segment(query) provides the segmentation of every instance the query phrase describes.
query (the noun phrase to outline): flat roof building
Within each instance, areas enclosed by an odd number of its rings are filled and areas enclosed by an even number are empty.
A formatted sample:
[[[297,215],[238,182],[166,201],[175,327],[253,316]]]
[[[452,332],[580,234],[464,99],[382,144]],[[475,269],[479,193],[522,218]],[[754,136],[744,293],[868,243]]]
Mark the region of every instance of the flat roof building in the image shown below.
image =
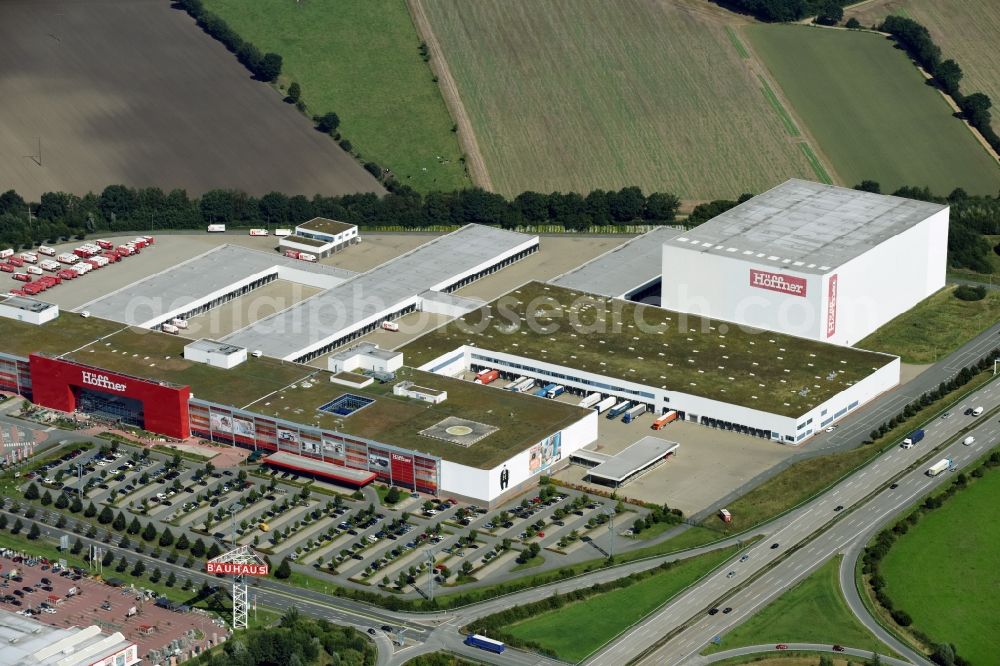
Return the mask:
[[[319,258],[326,257],[350,245],[360,241],[356,225],[318,217],[307,222],[297,225],[294,234],[281,238],[279,244],[281,248],[314,255]]]
[[[59,314],[59,309],[57,305],[21,296],[8,296],[0,298],[0,317],[21,321],[38,325],[55,319]]]
[[[842,345],[854,345],[882,325],[945,286],[949,208],[942,205],[792,179],[664,242],[662,261],[662,307]]]
[[[187,319],[219,306],[274,280],[282,279],[322,289],[329,289],[357,275],[357,273],[331,266],[304,262],[271,253],[230,245],[223,245],[76,308],[77,312],[87,311],[94,316],[144,328],[157,328],[175,318]]]
[[[6,666],[133,666],[140,663],[137,645],[125,639],[121,633],[103,634],[98,626],[58,628],[0,609],[0,662]]]
[[[422,308],[421,292],[450,292],[538,251],[538,237],[486,226],[470,224],[454,232],[436,238],[413,250],[223,338],[227,342],[262,351],[267,356],[304,362],[322,355],[380,326],[384,322]]]
[[[590,469],[587,474],[591,481],[617,488],[634,479],[663,461],[676,454],[680,447],[680,444],[647,435],[605,461]]]

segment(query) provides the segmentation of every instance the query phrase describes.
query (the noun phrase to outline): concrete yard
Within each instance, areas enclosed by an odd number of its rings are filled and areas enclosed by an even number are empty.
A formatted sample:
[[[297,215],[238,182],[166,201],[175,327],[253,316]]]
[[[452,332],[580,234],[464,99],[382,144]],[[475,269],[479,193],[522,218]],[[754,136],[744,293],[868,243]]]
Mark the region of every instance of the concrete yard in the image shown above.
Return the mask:
[[[632,425],[600,417],[598,441],[585,449],[614,455],[642,437],[649,435],[680,443],[681,447],[676,455],[664,463],[624,485],[618,492],[620,496],[679,508],[689,515],[711,507],[732,490],[794,455],[799,448],[779,444],[771,441],[689,423],[674,422],[661,431],[650,430],[652,415],[645,415]],[[559,480],[582,485],[606,492],[611,489],[607,487],[582,481],[588,470],[582,466],[573,465],[555,475]]]

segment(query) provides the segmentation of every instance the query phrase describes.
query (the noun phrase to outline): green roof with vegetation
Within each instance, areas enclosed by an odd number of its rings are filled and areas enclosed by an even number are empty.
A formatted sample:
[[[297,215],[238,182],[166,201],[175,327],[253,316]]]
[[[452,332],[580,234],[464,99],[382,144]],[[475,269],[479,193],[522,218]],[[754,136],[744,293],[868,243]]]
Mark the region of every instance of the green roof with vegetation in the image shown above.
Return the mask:
[[[396,372],[396,381],[359,388],[331,383],[328,371],[266,357],[252,358],[228,371],[183,359],[183,347],[193,340],[144,329],[126,327],[104,320],[64,312],[56,320],[40,326],[9,320],[0,320],[5,339],[0,350],[18,355],[39,352],[118,373],[191,387],[192,396],[309,426],[317,426],[444,458],[458,463],[488,469],[586,416],[589,411],[568,404],[545,400],[407,368]],[[452,415],[495,427],[495,431],[467,448],[418,433]],[[393,395],[392,385],[405,379],[430,389],[447,391],[449,397],[438,405]],[[317,408],[346,393],[373,398],[375,402],[342,419]]]
[[[674,312],[657,307],[601,297],[533,281],[469,314],[420,337],[402,348],[407,364],[416,367],[464,345],[506,353],[648,386],[681,392],[791,417],[798,417],[892,361],[892,356],[833,345]]]

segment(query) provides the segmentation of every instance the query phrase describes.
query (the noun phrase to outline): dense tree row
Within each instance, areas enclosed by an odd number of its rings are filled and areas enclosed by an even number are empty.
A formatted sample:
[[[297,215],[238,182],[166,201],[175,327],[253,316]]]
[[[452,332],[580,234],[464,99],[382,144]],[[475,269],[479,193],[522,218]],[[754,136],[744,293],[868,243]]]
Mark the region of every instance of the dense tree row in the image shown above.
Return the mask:
[[[994,149],[1000,151],[1000,137],[992,128],[990,110],[992,103],[988,96],[979,92],[963,95],[960,90],[960,84],[963,74],[960,66],[952,59],[942,60],[941,50],[933,41],[927,28],[913,19],[897,16],[888,16],[881,26],[881,30],[890,33],[897,41],[934,79],[938,86],[955,100],[967,121],[981,133]]]
[[[662,193],[644,195],[638,187],[628,187],[616,192],[595,191],[585,196],[574,193],[541,194],[527,191],[510,200],[501,195],[477,189],[420,194],[404,186],[381,197],[372,193],[337,196],[290,196],[273,192],[258,198],[236,190],[214,190],[192,199],[182,189],[165,193],[158,188],[132,188],[112,184],[101,193],[79,196],[63,193],[44,193],[38,203],[28,203],[13,190],[0,195],[0,245],[24,247],[91,233],[200,228],[209,223],[224,223],[239,227],[289,226],[320,216],[357,224],[361,227],[398,226],[416,229],[437,225],[459,225],[472,222],[511,228],[527,224],[556,224],[573,231],[598,226],[636,223],[657,224],[673,223],[679,202],[675,195]]]
[[[772,22],[781,22],[798,21],[808,16],[825,14],[831,12],[831,6],[839,8],[845,4],[845,0],[715,0],[718,4],[733,10],[751,15],[763,21]]]
[[[282,70],[282,57],[275,53],[264,53],[256,46],[239,35],[219,16],[205,9],[201,0],[176,0],[176,5],[186,11],[208,35],[219,41],[259,80],[269,82],[276,81]]]
[[[314,619],[303,617],[293,605],[282,617],[277,627],[262,629],[252,629],[230,639],[221,648],[202,655],[190,662],[196,666],[258,666],[264,664],[288,666],[311,666],[315,664],[329,664],[341,666],[373,666],[376,662],[376,648],[363,634],[351,627],[335,625],[324,619]]]

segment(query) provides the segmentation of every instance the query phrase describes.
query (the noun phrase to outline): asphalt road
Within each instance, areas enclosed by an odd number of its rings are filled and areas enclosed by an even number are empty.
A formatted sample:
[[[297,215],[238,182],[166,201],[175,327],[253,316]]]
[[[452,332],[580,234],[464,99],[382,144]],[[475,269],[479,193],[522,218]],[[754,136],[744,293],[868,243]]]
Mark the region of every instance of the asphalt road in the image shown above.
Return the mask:
[[[912,449],[895,448],[837,484],[828,492],[769,525],[767,538],[747,551],[748,559],[729,563],[626,632],[584,663],[595,666],[618,665],[632,662],[661,665],[686,663],[717,635],[725,639],[725,632],[741,623],[818,568],[831,557],[864,540],[893,517],[914,504],[932,488],[952,480],[950,471],[931,478],[924,474],[929,464],[948,456],[960,470],[1000,440],[1000,425],[991,410],[1000,406],[1000,382],[992,382],[953,408],[954,416],[928,424],[925,439]],[[929,450],[965,433],[969,426],[976,443],[965,447],[960,438],[925,462],[918,462]],[[966,406],[983,405],[988,413],[977,419],[961,415]],[[712,606],[731,606],[735,610],[729,614],[706,615]],[[929,663],[902,645],[900,652],[916,663]],[[888,487],[895,480],[897,488]]]
[[[765,645],[749,646],[720,652],[691,661],[692,664],[708,664],[734,657],[772,652],[778,654],[773,643]],[[835,652],[829,644],[800,643],[787,643],[787,649],[793,651],[826,652],[834,655],[838,654],[842,656],[854,656],[868,659],[872,656],[871,652],[845,646],[843,652]],[[909,662],[888,656],[879,654],[882,663],[892,666],[909,666]]]

